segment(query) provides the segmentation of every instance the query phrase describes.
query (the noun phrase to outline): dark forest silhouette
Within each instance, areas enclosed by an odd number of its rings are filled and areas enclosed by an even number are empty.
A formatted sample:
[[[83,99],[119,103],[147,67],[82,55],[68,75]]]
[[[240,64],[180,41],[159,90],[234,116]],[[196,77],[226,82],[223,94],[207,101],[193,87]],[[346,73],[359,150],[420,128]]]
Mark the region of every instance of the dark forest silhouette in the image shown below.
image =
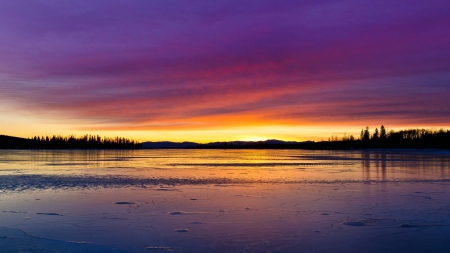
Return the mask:
[[[206,144],[188,143],[189,145],[170,147],[174,148],[215,149],[313,149],[317,150],[328,149],[396,149],[400,148],[429,149],[450,149],[450,131],[442,129],[438,130],[422,129],[412,129],[396,131],[389,131],[382,125],[379,130],[377,127],[372,133],[368,127],[361,130],[360,136],[356,137],[352,135],[340,137],[333,136],[326,141],[317,142],[309,141],[303,142],[271,140],[252,142],[239,141],[223,142],[214,142]],[[167,148],[167,142],[157,142],[149,147],[130,139],[119,137],[112,138],[90,135],[86,135],[79,137],[73,135],[66,137],[61,136],[43,137],[36,136],[30,139],[0,135],[0,149],[129,149],[152,148]],[[165,143],[165,147],[160,145]]]
[[[30,139],[1,135],[0,135],[0,148],[7,149],[11,148],[16,149],[133,149],[142,148],[142,145],[136,141],[121,137],[110,138],[91,135],[86,135],[79,137],[72,135],[67,137],[65,136],[57,136],[53,135],[52,137],[47,136],[43,137],[36,136]]]
[[[328,142],[319,142],[312,145],[313,148],[322,149],[344,149],[353,148],[357,149],[366,148],[378,148],[382,149],[389,148],[407,148],[426,149],[430,148],[441,149],[450,149],[450,131],[442,129],[438,130],[422,129],[409,129],[397,131],[390,130],[389,133],[383,125],[379,128],[381,129],[376,128],[373,133],[371,133],[369,127],[362,129],[358,139],[351,135],[349,136],[344,135],[342,138],[332,136]]]

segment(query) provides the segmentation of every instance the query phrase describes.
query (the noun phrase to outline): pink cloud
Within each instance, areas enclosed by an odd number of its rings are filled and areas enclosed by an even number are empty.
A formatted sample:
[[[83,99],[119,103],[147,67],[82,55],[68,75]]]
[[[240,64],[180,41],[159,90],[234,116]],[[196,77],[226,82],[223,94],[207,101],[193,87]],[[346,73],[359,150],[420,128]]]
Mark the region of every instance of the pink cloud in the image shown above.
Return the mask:
[[[0,50],[3,60],[0,64],[0,95],[28,110],[47,111],[70,118],[96,120],[131,128],[136,124],[149,127],[162,126],[229,125],[233,118],[247,118],[245,124],[269,124],[275,122],[294,124],[384,120],[418,123],[422,121],[448,123],[450,105],[446,98],[450,95],[448,86],[450,63],[450,12],[445,1],[316,1],[256,1],[237,2],[229,1],[187,3],[183,1],[142,1],[95,3],[64,3],[56,1],[50,4],[38,3],[22,6],[18,3],[0,3],[0,23],[8,24],[0,28]]]

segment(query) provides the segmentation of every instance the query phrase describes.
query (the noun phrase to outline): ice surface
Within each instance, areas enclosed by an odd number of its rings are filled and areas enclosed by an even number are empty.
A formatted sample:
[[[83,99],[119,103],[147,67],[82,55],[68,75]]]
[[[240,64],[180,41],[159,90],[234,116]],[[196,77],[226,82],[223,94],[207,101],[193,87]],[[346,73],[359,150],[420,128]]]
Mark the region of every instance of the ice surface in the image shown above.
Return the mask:
[[[342,223],[342,224],[350,226],[363,226],[367,225],[363,222],[359,221],[346,221]]]
[[[450,252],[450,165],[450,153],[429,151],[347,151],[255,150],[244,151],[222,150],[138,150],[133,151],[0,151],[0,223],[5,227],[0,229],[0,252],[123,252],[138,253],[151,252],[427,252]]]
[[[0,227],[0,252],[5,253],[31,252],[50,253],[58,252],[71,253],[79,253],[83,252],[98,253],[106,253],[111,252],[122,253],[126,253],[126,251],[114,248],[98,245],[93,245],[89,243],[71,242],[66,242],[42,238],[34,236],[30,236],[21,230],[13,228],[4,227]]]

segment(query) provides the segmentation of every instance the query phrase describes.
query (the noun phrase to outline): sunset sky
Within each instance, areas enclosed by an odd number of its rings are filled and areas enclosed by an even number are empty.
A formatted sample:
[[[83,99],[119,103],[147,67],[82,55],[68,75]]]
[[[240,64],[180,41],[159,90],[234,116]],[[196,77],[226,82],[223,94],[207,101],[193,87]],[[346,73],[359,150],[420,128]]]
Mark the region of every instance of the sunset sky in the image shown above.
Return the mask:
[[[0,134],[27,137],[38,135],[98,134],[102,136],[121,136],[143,141],[207,141],[278,139],[303,141],[326,139],[332,135],[357,134],[367,125],[373,129],[383,124],[390,129],[417,128],[450,128],[450,3],[446,0],[370,0],[329,1],[209,0],[200,1],[168,0],[77,1],[53,0],[41,1],[3,0],[0,4]]]

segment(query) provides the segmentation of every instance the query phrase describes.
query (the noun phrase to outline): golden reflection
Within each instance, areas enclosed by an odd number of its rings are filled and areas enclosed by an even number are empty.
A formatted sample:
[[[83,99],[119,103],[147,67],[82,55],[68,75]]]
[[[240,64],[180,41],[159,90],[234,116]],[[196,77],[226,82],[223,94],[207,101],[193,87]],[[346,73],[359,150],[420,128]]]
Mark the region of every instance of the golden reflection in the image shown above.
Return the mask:
[[[431,151],[326,151],[291,150],[69,150],[11,150],[0,152],[0,174],[8,174],[13,170],[21,174],[72,175],[108,175],[137,178],[160,178],[167,179],[206,180],[227,179],[227,181],[264,182],[282,182],[343,181],[426,180],[449,178],[449,156]]]

